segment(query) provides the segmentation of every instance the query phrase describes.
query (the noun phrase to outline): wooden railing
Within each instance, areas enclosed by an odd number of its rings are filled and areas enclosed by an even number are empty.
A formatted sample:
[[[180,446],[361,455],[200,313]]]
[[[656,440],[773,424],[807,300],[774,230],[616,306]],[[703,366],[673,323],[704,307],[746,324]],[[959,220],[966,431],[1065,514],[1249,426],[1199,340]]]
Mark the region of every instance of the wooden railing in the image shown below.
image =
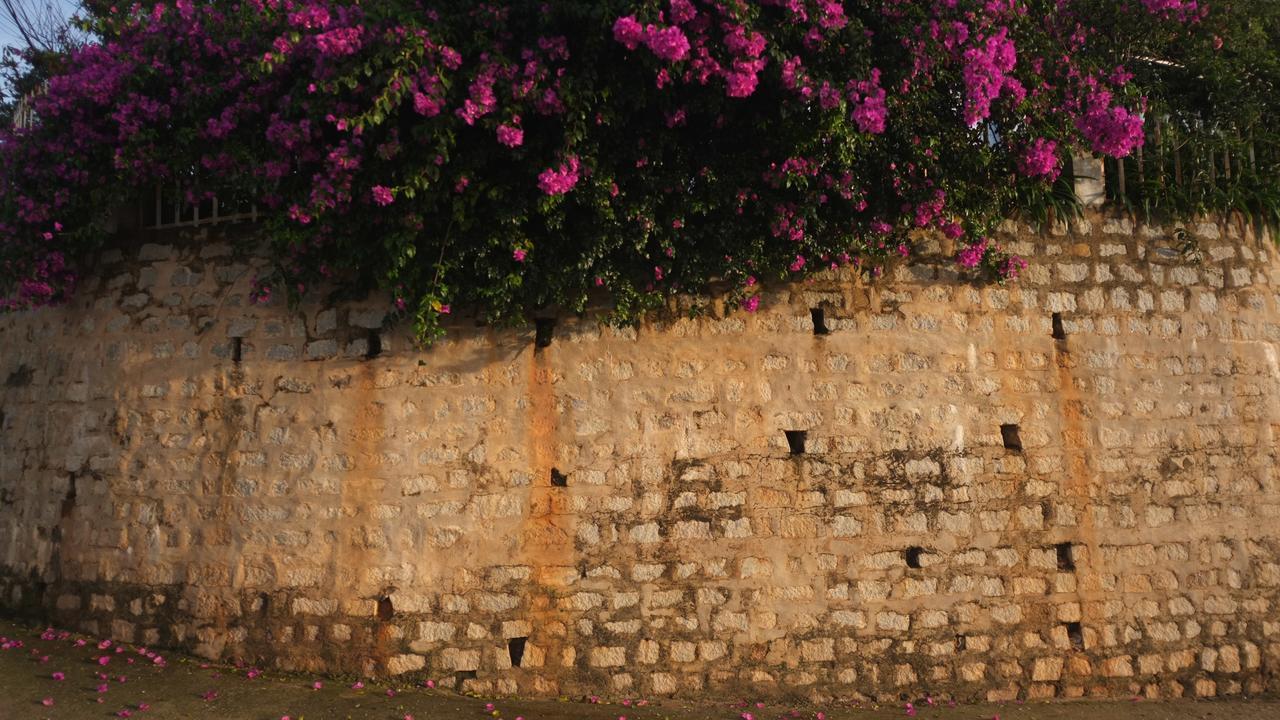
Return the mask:
[[[35,123],[36,115],[34,109],[34,98],[43,93],[48,85],[43,85],[38,89],[25,95],[19,99],[16,105],[12,120],[12,124],[15,129],[23,129],[32,127]]]
[[[206,196],[198,202],[191,202],[186,192],[179,188],[156,187],[152,201],[145,203],[143,226],[149,229],[167,229],[208,225],[233,222],[252,222],[258,219],[257,205],[247,201],[227,201],[215,196]]]
[[[1257,195],[1257,191],[1268,183],[1259,181],[1274,177],[1280,170],[1280,149],[1274,142],[1264,143],[1233,128],[1206,128],[1194,121],[1171,130],[1168,118],[1157,118],[1152,121],[1146,144],[1128,157],[1121,159],[1107,158],[1104,162],[1107,200],[1140,207],[1154,197],[1177,198],[1186,205],[1221,206],[1223,198],[1249,198],[1266,205],[1268,199]],[[1193,142],[1186,138],[1193,132],[1197,139]]]

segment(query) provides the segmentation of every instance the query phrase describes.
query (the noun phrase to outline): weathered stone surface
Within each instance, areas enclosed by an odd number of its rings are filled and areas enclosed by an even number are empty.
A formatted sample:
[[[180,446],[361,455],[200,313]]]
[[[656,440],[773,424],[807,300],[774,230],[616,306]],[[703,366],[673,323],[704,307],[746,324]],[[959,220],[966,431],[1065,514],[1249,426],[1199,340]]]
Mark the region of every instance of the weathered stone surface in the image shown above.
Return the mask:
[[[1031,261],[1021,282],[988,287],[957,280],[948,258],[926,259],[871,286],[841,276],[770,290],[757,314],[652,319],[637,331],[562,317],[551,346],[534,353],[529,332],[457,326],[434,348],[416,351],[404,326],[385,326],[377,299],[353,308],[248,304],[249,265],[234,265],[201,236],[143,248],[136,266],[117,267],[93,302],[0,317],[0,606],[39,611],[80,630],[222,658],[264,657],[295,670],[416,675],[513,694],[921,696],[967,699],[1138,694],[1162,697],[1280,691],[1273,668],[1280,664],[1280,490],[1274,481],[1280,414],[1280,266],[1273,245],[1234,226],[1196,225],[1204,261],[1195,267],[1153,251],[1176,245],[1171,231],[1095,215],[1036,234],[1008,222],[999,241]],[[790,455],[785,430],[807,430],[805,454]],[[810,309],[822,304],[831,334],[813,336]],[[370,329],[381,331],[381,355],[365,360]],[[242,337],[240,363],[232,361],[232,337]],[[1055,314],[1067,338],[1054,340]]]

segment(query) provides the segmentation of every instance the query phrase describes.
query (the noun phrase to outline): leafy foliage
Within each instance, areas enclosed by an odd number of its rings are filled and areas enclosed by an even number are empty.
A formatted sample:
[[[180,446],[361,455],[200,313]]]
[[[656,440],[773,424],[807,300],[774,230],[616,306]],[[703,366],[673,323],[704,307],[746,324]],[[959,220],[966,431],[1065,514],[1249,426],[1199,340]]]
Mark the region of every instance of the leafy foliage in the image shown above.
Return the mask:
[[[1276,79],[1276,12],[1253,0],[1209,11],[1190,0],[568,0],[481,2],[235,0],[203,4],[185,1],[148,7],[91,3],[90,24],[100,41],[63,54],[36,104],[38,124],[0,136],[0,277],[10,309],[59,301],[75,287],[75,262],[104,241],[103,210],[128,199],[131,189],[178,183],[194,202],[208,196],[251,198],[262,208],[278,269],[254,282],[257,299],[304,293],[322,281],[386,289],[427,340],[456,303],[475,307],[491,322],[512,322],[548,304],[581,311],[594,293],[609,293],[615,321],[628,322],[672,293],[724,286],[750,311],[760,283],[846,265],[876,276],[888,258],[911,255],[916,230],[939,231],[959,243],[958,264],[990,277],[1013,278],[1023,264],[989,239],[991,226],[1014,211],[1071,207],[1065,168],[1072,153],[1095,151],[1119,158],[1212,142],[1273,152],[1275,140],[1262,123],[1277,101],[1257,88]],[[1277,194],[1273,159],[1260,161],[1207,191],[1146,170],[1160,161],[1143,155],[1141,203],[1182,212],[1266,205]]]

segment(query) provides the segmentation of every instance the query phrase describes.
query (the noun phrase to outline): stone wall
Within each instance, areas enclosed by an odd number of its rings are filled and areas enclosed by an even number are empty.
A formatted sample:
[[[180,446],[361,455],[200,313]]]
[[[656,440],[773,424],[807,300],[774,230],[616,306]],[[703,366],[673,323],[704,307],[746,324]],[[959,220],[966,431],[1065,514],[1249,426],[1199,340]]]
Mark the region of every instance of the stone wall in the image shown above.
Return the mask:
[[[158,237],[100,259],[100,274],[71,306],[0,317],[0,605],[99,635],[296,670],[422,676],[488,693],[629,695],[889,697],[927,692],[964,699],[1098,695],[1205,696],[1276,691],[1280,647],[1280,494],[1275,473],[1280,414],[1280,270],[1271,242],[1234,223],[1192,225],[1199,260],[1182,256],[1183,232],[1100,215],[1041,233],[1009,225],[1002,240],[1032,260],[1022,280],[1004,287],[967,284],[942,260],[903,267],[872,286],[837,277],[772,291],[756,315],[733,311],[618,330],[563,316],[543,349],[530,330],[498,331],[460,322],[440,344],[421,350],[372,303],[297,308],[246,304],[251,267],[208,231]],[[812,308],[822,308],[828,334],[815,333]]]

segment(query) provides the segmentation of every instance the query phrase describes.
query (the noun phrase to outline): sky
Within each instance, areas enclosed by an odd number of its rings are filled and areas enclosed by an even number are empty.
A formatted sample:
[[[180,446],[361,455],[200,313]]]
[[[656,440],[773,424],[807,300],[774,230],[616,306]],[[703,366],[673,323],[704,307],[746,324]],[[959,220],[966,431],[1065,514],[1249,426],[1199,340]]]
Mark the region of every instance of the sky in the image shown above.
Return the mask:
[[[78,5],[77,0],[18,0],[19,4],[29,7],[38,7],[47,6],[64,17],[69,17]],[[22,40],[12,22],[5,13],[0,12],[0,46],[23,45]]]

